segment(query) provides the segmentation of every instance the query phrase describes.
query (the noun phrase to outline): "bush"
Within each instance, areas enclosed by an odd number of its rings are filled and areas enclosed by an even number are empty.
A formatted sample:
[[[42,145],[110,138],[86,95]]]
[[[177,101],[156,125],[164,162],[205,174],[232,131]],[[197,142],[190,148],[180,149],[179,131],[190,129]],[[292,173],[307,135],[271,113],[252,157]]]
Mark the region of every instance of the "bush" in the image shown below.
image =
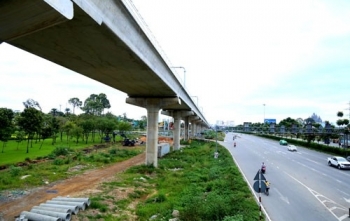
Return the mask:
[[[21,167],[17,167],[12,165],[10,167],[10,172],[11,176],[13,176],[14,177],[19,175],[22,170],[22,168]]]
[[[70,148],[64,147],[57,147],[52,151],[52,155],[53,154],[56,156],[65,156],[69,154],[70,150]]]

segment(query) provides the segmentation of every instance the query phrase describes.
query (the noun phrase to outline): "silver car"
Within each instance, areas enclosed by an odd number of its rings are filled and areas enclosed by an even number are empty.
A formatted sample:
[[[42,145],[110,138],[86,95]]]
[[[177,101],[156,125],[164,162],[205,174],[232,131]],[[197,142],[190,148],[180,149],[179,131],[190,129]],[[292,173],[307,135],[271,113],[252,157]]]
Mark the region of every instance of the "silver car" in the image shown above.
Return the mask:
[[[297,147],[294,145],[288,145],[288,150],[290,151],[294,151],[292,152],[297,151]]]

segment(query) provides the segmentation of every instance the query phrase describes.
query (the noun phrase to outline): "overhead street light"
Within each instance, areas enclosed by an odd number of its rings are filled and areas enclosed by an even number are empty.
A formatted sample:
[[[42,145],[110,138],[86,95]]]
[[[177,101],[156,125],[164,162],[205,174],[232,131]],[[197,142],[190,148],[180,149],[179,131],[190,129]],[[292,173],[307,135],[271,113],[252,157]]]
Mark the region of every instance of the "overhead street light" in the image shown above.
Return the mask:
[[[180,66],[175,66],[177,67],[170,67],[172,68],[176,68],[183,69],[184,73],[183,85],[185,89],[186,87],[186,83],[185,85],[186,79],[186,69],[184,67]]]

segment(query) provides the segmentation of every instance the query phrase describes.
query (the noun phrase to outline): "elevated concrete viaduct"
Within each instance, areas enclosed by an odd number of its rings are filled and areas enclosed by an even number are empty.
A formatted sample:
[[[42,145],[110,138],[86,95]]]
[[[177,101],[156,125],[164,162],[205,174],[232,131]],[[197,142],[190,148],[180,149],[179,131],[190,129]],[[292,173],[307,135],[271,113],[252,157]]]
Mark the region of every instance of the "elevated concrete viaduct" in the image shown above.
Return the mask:
[[[159,110],[171,110],[179,113],[191,111],[200,119],[204,127],[209,127],[208,123],[185,89],[172,71],[170,62],[166,60],[163,54],[140,21],[140,17],[136,13],[131,2],[124,0],[6,0],[0,2],[0,43],[4,42],[24,50],[114,88],[127,94],[126,102],[146,108],[148,121],[146,150],[147,154],[146,164],[157,166],[157,146],[158,126],[157,128]],[[181,114],[175,114],[175,118],[178,122]],[[175,139],[179,139],[179,134],[175,134]],[[176,140],[175,149],[179,146]]]

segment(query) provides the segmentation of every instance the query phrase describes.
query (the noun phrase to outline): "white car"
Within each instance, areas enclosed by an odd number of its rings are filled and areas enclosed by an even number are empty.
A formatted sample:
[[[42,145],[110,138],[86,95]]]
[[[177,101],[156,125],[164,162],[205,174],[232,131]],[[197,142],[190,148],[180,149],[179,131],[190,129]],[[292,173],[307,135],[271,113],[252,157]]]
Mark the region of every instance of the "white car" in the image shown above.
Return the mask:
[[[288,145],[288,150],[291,151],[297,151],[297,147],[294,145]]]
[[[339,169],[350,169],[350,162],[346,159],[344,157],[336,156],[332,156],[327,158],[328,164],[330,166],[334,166],[338,168]]]

